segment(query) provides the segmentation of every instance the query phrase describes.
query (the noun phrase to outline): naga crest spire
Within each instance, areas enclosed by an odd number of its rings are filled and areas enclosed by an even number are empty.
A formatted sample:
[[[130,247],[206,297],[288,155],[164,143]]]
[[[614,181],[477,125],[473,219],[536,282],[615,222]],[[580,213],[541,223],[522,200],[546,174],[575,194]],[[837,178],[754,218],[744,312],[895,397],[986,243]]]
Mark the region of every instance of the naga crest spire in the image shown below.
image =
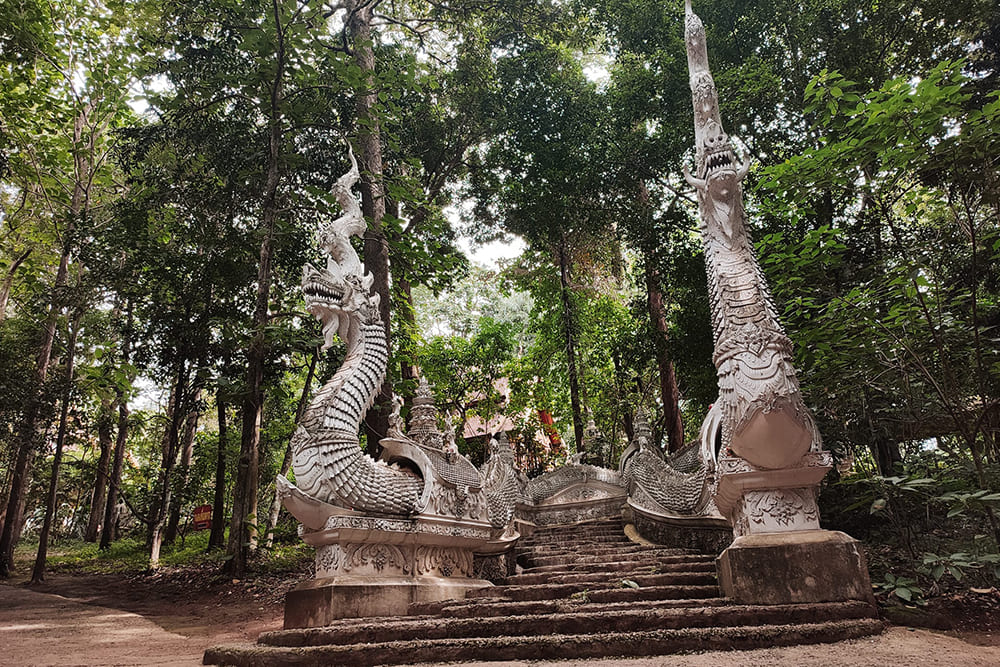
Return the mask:
[[[696,189],[712,309],[715,350],[712,358],[717,368],[720,396],[707,420],[705,448],[710,459],[732,453],[761,468],[781,468],[796,463],[807,451],[820,449],[820,438],[802,398],[792,361],[792,344],[781,327],[765,279],[759,267],[746,228],[741,182],[748,172],[749,162],[738,160],[731,141],[722,126],[717,90],[709,68],[705,27],[686,0],[685,37],[694,114],[696,149],[695,174],[683,170],[688,183]]]

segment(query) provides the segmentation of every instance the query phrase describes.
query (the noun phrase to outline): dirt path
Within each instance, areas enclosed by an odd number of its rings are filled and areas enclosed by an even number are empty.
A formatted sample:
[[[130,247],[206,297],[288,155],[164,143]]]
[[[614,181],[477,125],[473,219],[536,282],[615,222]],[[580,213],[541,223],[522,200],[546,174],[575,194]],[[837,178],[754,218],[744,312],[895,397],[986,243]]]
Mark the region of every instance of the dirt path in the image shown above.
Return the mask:
[[[35,592],[21,587],[0,585],[0,664],[26,667],[45,666],[160,665],[177,667],[200,664],[202,645],[180,634],[169,632],[140,615],[115,609],[84,604],[59,596]]]
[[[158,599],[144,592],[109,607],[122,591],[94,589],[94,581],[83,583],[70,579],[47,583],[45,588],[86,594],[70,598],[14,585],[0,585],[0,665],[13,667],[130,665],[179,667],[200,664],[203,650],[212,644],[253,640],[260,632],[281,627],[281,606],[244,600],[209,602],[195,591],[189,601]],[[959,637],[922,630],[893,628],[881,636],[829,645],[816,645],[725,653],[710,653],[635,660],[595,660],[571,663],[597,667],[717,667],[720,663],[731,667],[821,667],[825,666],[878,667],[897,665],[901,667],[994,667],[1000,664],[1000,648],[991,634],[965,634]],[[497,667],[501,665],[525,667],[565,666],[568,662],[520,662],[512,663],[465,663],[465,667]]]

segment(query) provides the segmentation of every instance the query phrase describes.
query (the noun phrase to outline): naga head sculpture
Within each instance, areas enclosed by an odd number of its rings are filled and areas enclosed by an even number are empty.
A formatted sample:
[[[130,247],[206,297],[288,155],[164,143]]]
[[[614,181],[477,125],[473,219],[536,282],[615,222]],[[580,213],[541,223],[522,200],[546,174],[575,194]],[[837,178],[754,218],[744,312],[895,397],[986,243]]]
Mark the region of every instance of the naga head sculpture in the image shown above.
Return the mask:
[[[351,189],[360,178],[358,163],[349,146],[350,170],[335,182],[332,191],[344,211],[343,215],[321,228],[318,234],[319,245],[328,255],[325,270],[308,263],[304,268],[302,286],[306,309],[322,322],[324,337],[324,350],[331,346],[333,335],[337,334],[350,346],[357,338],[358,326],[378,320],[380,296],[371,292],[374,276],[364,273],[364,267],[351,243],[351,236],[361,236],[365,228],[364,219],[359,205]]]
[[[693,176],[685,165],[683,174],[688,183],[696,189],[708,224],[715,223],[731,240],[740,227],[735,219],[742,218],[742,195],[740,184],[749,169],[749,161],[738,161],[731,139],[723,129],[718,104],[718,93],[709,69],[704,25],[691,9],[690,0],[686,4],[685,36],[694,109],[696,144],[696,172]]]
[[[370,274],[363,275],[342,272],[338,264],[330,262],[325,270],[319,269],[313,265],[306,265],[303,272],[302,287],[306,309],[322,322],[324,339],[323,350],[331,347],[334,333],[338,335],[347,343],[354,339],[358,326],[370,322],[374,314],[378,313],[378,294],[370,294],[374,276]]]

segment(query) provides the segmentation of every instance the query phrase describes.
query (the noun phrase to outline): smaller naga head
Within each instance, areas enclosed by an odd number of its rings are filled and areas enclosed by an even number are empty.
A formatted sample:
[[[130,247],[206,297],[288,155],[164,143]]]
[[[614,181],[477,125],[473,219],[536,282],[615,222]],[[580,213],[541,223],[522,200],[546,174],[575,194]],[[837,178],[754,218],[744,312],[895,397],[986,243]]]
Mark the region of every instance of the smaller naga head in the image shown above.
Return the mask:
[[[302,289],[307,310],[320,320],[323,326],[324,342],[322,349],[328,349],[332,345],[333,335],[337,334],[349,345],[358,338],[356,333],[358,325],[369,322],[373,313],[378,313],[378,295],[370,292],[373,281],[372,274],[361,275],[342,272],[339,265],[330,261],[324,271],[309,263],[303,269]]]

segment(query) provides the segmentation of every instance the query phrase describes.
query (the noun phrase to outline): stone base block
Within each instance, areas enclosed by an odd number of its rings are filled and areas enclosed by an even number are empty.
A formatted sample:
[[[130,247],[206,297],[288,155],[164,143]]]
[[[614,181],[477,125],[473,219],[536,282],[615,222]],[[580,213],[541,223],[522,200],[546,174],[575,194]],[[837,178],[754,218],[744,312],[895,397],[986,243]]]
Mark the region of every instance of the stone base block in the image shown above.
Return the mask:
[[[310,580],[302,583],[286,595],[284,621],[284,629],[322,627],[338,619],[347,618],[406,615],[411,603],[464,598],[468,591],[493,586],[489,581],[469,578],[453,579],[441,577],[385,577],[340,576]]]
[[[716,561],[720,586],[724,595],[741,604],[774,604],[807,603],[860,600],[875,604],[865,557],[859,542],[840,531],[810,530],[781,533],[765,533],[737,537]]]

